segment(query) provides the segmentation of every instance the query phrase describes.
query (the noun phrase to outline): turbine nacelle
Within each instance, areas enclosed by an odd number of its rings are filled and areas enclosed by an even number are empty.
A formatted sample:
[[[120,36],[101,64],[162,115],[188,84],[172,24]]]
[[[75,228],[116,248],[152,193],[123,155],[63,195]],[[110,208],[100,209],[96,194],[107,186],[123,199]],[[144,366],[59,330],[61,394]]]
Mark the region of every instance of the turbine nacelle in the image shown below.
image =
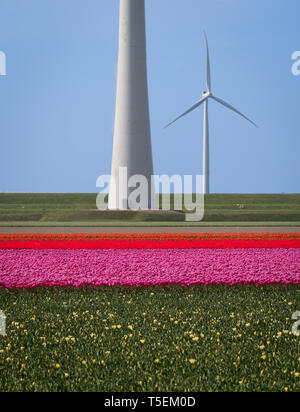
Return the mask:
[[[207,99],[213,96],[211,92],[205,91],[203,91],[202,94],[202,98],[206,98]]]

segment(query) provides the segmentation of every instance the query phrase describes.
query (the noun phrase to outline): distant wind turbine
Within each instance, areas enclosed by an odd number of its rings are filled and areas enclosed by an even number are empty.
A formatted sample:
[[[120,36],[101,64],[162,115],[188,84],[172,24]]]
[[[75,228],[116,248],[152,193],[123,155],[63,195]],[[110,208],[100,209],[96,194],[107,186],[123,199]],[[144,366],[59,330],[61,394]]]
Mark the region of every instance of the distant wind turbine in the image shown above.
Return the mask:
[[[207,53],[207,91],[203,92],[201,100],[200,100],[188,110],[181,115],[165,127],[166,128],[170,126],[196,109],[203,104],[204,106],[203,143],[203,194],[210,194],[210,172],[209,137],[209,129],[208,106],[208,101],[210,98],[216,101],[241,116],[245,119],[251,123],[256,127],[258,127],[251,119],[247,117],[232,106],[223,100],[213,95],[212,90],[211,77],[210,58],[208,42],[206,34],[204,33],[205,37]]]

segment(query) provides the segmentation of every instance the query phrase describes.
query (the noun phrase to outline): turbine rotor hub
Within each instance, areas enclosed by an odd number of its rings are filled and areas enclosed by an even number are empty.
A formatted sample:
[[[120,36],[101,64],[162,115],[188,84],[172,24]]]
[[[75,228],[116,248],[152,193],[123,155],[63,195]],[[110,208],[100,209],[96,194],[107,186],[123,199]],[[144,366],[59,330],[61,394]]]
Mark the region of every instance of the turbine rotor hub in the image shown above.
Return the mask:
[[[202,93],[202,97],[208,97],[212,96],[212,93],[207,91],[205,91]]]

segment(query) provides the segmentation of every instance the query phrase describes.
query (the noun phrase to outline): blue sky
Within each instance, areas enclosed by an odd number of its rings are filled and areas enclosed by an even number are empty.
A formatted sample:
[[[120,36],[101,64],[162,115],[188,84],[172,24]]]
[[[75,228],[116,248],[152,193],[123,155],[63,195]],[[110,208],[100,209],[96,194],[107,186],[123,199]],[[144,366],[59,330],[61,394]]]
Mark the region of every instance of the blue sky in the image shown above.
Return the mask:
[[[258,130],[236,115],[215,103],[210,104],[211,162],[212,174],[211,190],[216,193],[300,193],[300,153],[299,120],[300,78],[292,75],[292,53],[300,48],[300,0],[147,0],[148,70],[154,165],[156,174],[199,174],[202,170],[202,109],[198,110],[167,130],[162,127],[197,101],[205,87],[205,48],[203,29],[208,33],[211,55],[213,92],[231,103],[259,124]],[[0,76],[0,192],[96,192],[96,180],[99,175],[110,173],[115,99],[118,40],[118,0],[0,0],[0,50],[7,55],[7,76]]]

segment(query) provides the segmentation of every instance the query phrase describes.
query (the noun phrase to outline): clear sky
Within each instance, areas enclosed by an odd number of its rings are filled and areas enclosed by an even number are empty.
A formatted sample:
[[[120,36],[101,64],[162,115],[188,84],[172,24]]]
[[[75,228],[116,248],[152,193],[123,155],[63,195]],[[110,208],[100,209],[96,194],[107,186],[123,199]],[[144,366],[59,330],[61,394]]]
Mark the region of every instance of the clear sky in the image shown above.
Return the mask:
[[[202,172],[202,131],[203,113],[201,108],[165,131],[163,126],[195,103],[205,88],[205,48],[203,29],[207,31],[211,52],[213,92],[218,96],[228,101],[259,124],[258,130],[241,118],[215,103],[210,103],[212,193],[300,193],[300,147],[299,124],[300,76],[292,76],[292,53],[300,49],[300,0],[147,0],[148,70],[154,165],[156,174],[198,174]],[[110,174],[115,99],[118,40],[118,0],[0,0],[0,51],[5,52],[7,59],[7,76],[0,76],[0,192],[96,192],[96,179],[100,174]]]

